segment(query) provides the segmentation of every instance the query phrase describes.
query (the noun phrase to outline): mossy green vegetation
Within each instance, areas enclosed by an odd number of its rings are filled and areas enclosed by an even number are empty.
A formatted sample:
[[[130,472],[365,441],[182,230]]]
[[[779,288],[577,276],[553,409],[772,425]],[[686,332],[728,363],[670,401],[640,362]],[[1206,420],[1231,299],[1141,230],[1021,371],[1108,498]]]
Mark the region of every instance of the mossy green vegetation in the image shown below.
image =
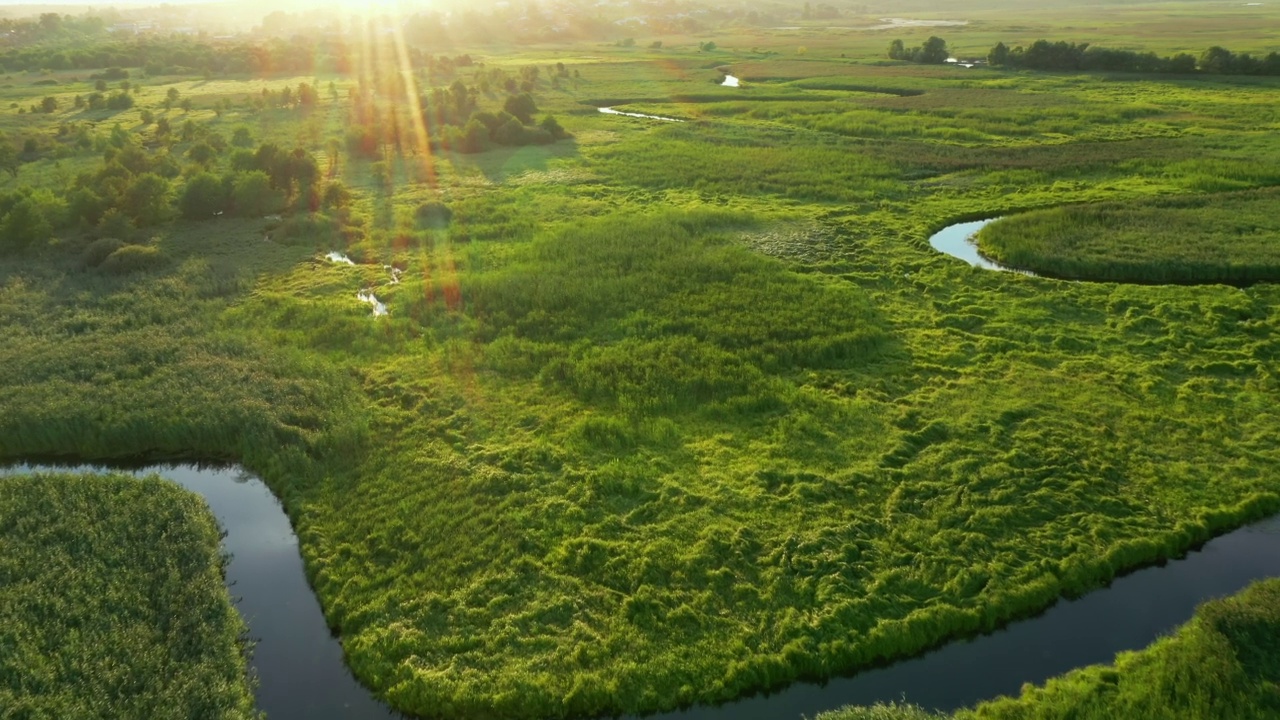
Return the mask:
[[[76,109],[73,98],[94,86],[72,71],[59,71],[55,111],[0,114],[14,148],[34,143],[0,190],[48,221],[62,209],[39,192],[79,185],[124,207],[46,223],[0,255],[1,455],[174,456],[235,459],[262,476],[285,503],[317,594],[358,678],[399,709],[449,717],[559,717],[652,710],[722,700],[803,678],[824,678],[993,627],[1280,507],[1277,384],[1280,289],[1082,284],[981,272],[930,251],[928,233],[957,220],[1048,207],[1275,185],[1274,78],[1047,75],[880,63],[884,39],[812,42],[801,57],[790,34],[736,40],[671,38],[659,48],[579,46],[473,51],[483,64],[360,71],[399,53],[353,41],[350,75],[232,78],[154,77],[132,90],[133,108]],[[552,143],[465,148],[415,131],[453,132],[414,116],[457,81],[490,109],[507,93],[481,89],[496,67],[526,83],[539,112],[553,113],[569,136]],[[682,118],[679,124],[603,115],[593,105],[606,99]],[[0,98],[32,104],[51,90],[26,84],[0,89]],[[310,106],[278,100],[301,83],[321,90]],[[374,318],[357,293],[374,293],[388,314]],[[726,63],[745,86],[715,87]],[[948,42],[991,44],[986,30]],[[355,265],[325,260],[328,251],[343,251]]]
[[[258,717],[244,663],[244,622],[233,607],[223,583],[219,528],[202,499],[158,477],[138,478],[119,474],[86,476],[59,473],[0,477],[0,647],[0,706],[7,717],[133,720],[208,718],[212,720],[249,720]]]
[[[1107,202],[1042,210],[1015,215],[988,225],[978,235],[978,245],[985,254],[1010,266],[1060,278],[1145,283],[1221,283],[1237,285],[1280,281],[1280,219],[1274,211],[1280,202],[1280,190],[1264,190],[1206,195],[1186,195],[1127,202]]]
[[[930,712],[915,706],[897,704],[846,708],[817,715],[817,720],[1108,720],[1115,718],[1138,720],[1249,720],[1280,716],[1280,580],[1262,580],[1234,596],[1204,603],[1189,622],[1145,649],[1119,654],[1113,665],[1082,668],[1038,687],[1027,685],[1019,697],[995,699],[949,715]]]

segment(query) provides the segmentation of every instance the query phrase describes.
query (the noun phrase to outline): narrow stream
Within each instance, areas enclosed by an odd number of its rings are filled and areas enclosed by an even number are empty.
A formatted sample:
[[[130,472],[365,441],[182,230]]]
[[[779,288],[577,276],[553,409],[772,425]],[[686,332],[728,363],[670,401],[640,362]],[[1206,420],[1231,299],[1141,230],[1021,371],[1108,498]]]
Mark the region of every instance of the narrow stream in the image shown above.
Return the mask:
[[[929,239],[930,244],[935,250],[962,260],[976,267],[992,270],[1016,273],[1031,276],[1037,276],[1033,272],[1005,266],[987,258],[981,254],[974,238],[983,227],[1002,218],[997,217],[976,221],[959,223],[948,226],[932,235]]]
[[[643,118],[671,122],[684,122],[684,120],[669,117],[630,112],[620,111],[610,107],[599,107],[598,112],[606,114],[639,118]]]

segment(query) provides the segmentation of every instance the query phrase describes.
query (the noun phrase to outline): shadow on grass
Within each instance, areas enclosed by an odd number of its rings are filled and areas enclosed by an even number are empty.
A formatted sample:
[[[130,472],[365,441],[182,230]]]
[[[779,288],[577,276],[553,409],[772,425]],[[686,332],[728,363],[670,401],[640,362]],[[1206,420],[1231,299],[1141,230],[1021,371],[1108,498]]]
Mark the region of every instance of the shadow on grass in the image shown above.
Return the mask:
[[[529,173],[545,172],[551,169],[555,161],[579,156],[579,146],[573,137],[547,145],[533,145],[517,147],[500,147],[476,154],[446,153],[441,155],[450,161],[459,175],[470,175],[478,172],[491,182],[499,183],[515,177]]]

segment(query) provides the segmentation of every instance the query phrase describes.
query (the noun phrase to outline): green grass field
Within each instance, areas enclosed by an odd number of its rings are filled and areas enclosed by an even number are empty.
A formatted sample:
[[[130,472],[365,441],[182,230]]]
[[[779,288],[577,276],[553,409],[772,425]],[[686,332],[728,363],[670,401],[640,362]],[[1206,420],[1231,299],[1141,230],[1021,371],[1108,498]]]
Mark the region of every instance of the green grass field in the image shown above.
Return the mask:
[[[159,478],[41,474],[0,477],[0,647],[0,703],[6,717],[134,720],[203,718],[233,720],[256,718],[241,638],[248,629],[233,607],[223,584],[219,528],[201,499]]]
[[[11,77],[0,90],[0,129],[37,150],[0,189],[70,187],[80,172],[118,174],[105,157],[178,168],[168,187],[175,198],[199,172],[229,172],[233,147],[202,163],[189,150],[245,126],[254,142],[299,149],[351,191],[347,208],[277,219],[231,214],[198,221],[163,218],[133,233],[127,259],[93,267],[95,228],[62,227],[49,240],[0,255],[1,455],[151,456],[235,459],[261,476],[285,502],[317,594],[358,678],[399,709],[452,717],[558,717],[659,710],[837,674],[987,629],[1280,508],[1276,288],[1071,283],[980,271],[930,251],[927,235],[955,221],[1090,202],[1150,207],[1156,198],[1260,189],[1280,181],[1273,78],[1040,74],[894,64],[881,59],[891,35],[811,30],[714,34],[719,50],[699,53],[691,38],[669,37],[661,50],[594,45],[474,51],[488,67],[542,67],[533,98],[572,138],[467,155],[416,142],[413,111],[393,93],[370,92],[379,122],[403,141],[373,160],[348,153],[343,132],[357,120],[352,77],[243,79],[141,78],[132,110],[75,110],[74,95],[92,88],[83,72]],[[1195,29],[1218,10],[1167,6],[1109,9],[1096,25],[1066,27],[1065,10],[1034,14],[1026,36],[1130,44],[1162,52],[1216,43],[1247,51],[1275,46],[1252,16],[1211,39]],[[965,27],[900,33],[910,43],[938,31],[957,48],[1017,39],[989,18]],[[310,112],[246,104],[246,94],[307,81],[321,90]],[[598,114],[602,102],[689,120],[679,124]],[[449,222],[423,223],[417,208],[434,201],[452,210]],[[170,87],[195,100],[191,111],[160,106]],[[356,293],[371,288],[389,311],[375,319]],[[548,67],[563,60],[581,79],[550,84]],[[476,92],[478,110],[498,111],[503,94]],[[56,90],[57,111],[18,114]],[[717,87],[722,65],[745,81],[741,89]],[[356,267],[324,261],[328,250],[347,251]],[[475,67],[435,83],[478,82]]]

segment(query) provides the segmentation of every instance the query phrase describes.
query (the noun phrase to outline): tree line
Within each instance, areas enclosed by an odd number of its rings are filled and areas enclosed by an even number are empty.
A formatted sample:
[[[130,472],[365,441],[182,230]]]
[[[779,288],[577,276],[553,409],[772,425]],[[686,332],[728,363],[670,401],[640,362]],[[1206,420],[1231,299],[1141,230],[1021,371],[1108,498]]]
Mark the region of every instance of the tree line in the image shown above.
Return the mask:
[[[1057,71],[1093,71],[1188,74],[1198,72],[1209,74],[1248,75],[1280,75],[1280,54],[1273,52],[1263,57],[1255,57],[1248,53],[1238,54],[1219,46],[1210,47],[1197,57],[1185,52],[1163,57],[1151,52],[1144,53],[1094,46],[1087,43],[1051,42],[1041,39],[1027,47],[1017,46],[1011,49],[1003,42],[997,43],[987,55],[988,65],[1000,68]]]

